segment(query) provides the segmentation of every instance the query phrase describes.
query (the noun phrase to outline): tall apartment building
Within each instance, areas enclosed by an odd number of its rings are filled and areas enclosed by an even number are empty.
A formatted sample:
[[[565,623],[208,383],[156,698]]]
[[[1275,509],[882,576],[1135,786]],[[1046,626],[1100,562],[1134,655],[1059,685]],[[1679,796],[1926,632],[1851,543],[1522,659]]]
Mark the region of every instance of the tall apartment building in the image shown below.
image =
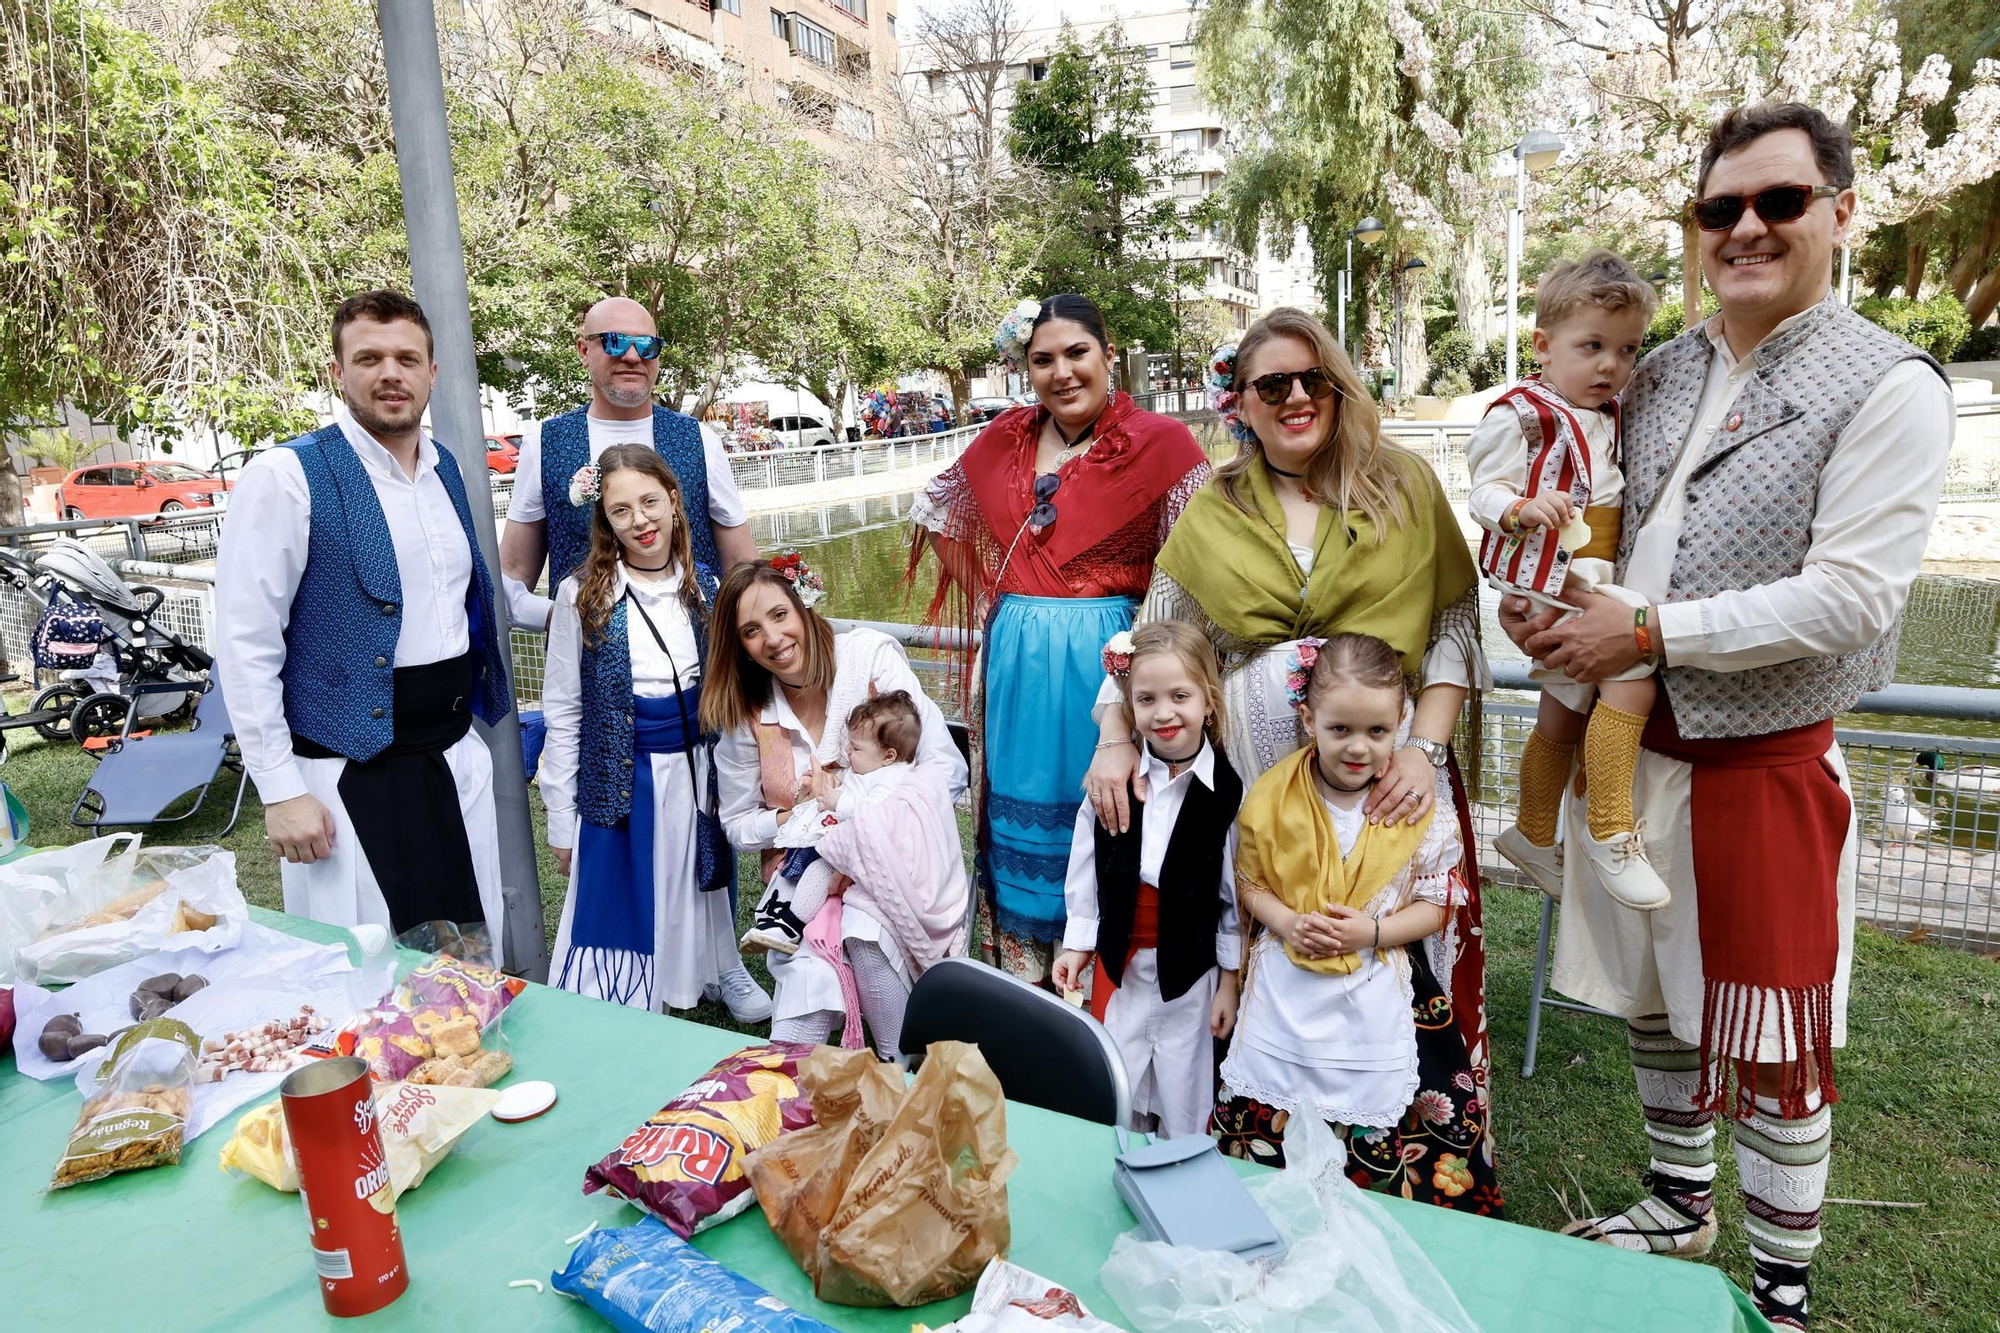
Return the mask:
[[[1207,106],[1196,83],[1191,14],[1186,4],[1161,4],[1159,0],[1128,1],[1138,12],[1119,14],[1117,5],[1109,2],[1086,16],[1071,12],[1070,25],[1087,44],[1116,22],[1123,26],[1126,43],[1138,49],[1154,87],[1155,100],[1148,140],[1169,156],[1175,169],[1159,186],[1189,209],[1222,187],[1231,151],[1231,135],[1219,112]],[[1236,328],[1246,328],[1258,310],[1260,280],[1255,261],[1224,241],[1219,224],[1172,248],[1172,257],[1200,265],[1203,281],[1184,290],[1185,299],[1211,298],[1226,308]],[[1031,27],[1022,34],[1019,58],[1007,71],[1011,83],[1037,82],[1046,76],[1046,57],[1057,46],[1060,25]],[[903,74],[917,89],[943,93],[949,83],[937,74],[938,56],[914,36],[904,45]],[[1166,373],[1165,357],[1156,355],[1155,378]]]
[[[895,0],[627,0],[615,0],[613,21],[634,37],[655,37],[667,50],[688,63],[723,74],[758,105],[788,110],[797,116],[809,137],[822,147],[836,148],[843,142],[872,142],[892,97],[901,62]]]

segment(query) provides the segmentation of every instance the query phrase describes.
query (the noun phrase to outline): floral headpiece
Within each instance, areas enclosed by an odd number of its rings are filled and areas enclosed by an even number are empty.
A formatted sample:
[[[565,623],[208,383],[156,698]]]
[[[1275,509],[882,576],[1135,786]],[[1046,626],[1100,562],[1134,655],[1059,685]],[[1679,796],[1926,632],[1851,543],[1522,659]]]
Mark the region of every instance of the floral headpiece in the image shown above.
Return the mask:
[[[595,461],[582,466],[573,474],[568,487],[568,497],[573,506],[580,507],[596,503],[602,496],[602,470]]]
[[[1225,344],[1215,349],[1210,358],[1206,379],[1210,405],[1231,437],[1244,444],[1254,439],[1254,432],[1241,416],[1241,394],[1233,388],[1236,372],[1237,348],[1235,344]]]
[[[1102,649],[1102,663],[1107,674],[1122,679],[1130,673],[1134,649],[1133,637],[1130,631],[1120,631],[1108,640]]]
[[[1027,348],[1034,324],[1041,312],[1041,302],[1031,299],[1024,299],[1001,321],[994,334],[994,346],[1009,370],[1018,373],[1024,369],[1027,361]]]
[[[795,549],[769,559],[770,567],[784,574],[802,605],[810,609],[825,596],[825,587],[818,573],[807,564]]]
[[[1306,704],[1310,679],[1318,658],[1319,650],[1327,640],[1308,636],[1298,641],[1288,659],[1287,665],[1286,690],[1288,701],[1295,708]]]

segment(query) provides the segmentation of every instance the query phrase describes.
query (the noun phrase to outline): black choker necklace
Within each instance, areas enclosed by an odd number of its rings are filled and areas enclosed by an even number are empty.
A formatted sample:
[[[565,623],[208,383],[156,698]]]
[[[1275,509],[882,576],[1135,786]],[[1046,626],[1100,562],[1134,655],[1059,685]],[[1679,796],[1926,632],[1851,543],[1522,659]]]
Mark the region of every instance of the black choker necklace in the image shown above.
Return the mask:
[[[1302,477],[1302,473],[1287,471],[1277,467],[1269,462],[1268,458],[1266,458],[1266,465],[1268,470],[1278,475],[1297,480]]]
[[[661,572],[670,568],[673,563],[671,556],[668,561],[659,566],[650,567],[638,565],[628,558],[625,562],[629,569],[645,572]]]

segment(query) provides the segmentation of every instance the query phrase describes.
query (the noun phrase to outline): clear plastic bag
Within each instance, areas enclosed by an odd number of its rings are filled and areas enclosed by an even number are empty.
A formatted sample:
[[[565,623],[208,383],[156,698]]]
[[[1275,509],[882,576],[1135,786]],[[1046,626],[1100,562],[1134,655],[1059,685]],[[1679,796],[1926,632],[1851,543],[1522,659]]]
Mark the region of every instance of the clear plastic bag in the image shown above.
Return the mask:
[[[1135,1230],[1118,1236],[1100,1274],[1103,1286],[1140,1333],[1478,1333],[1476,1327],[1431,1261],[1380,1204],[1345,1178],[1345,1146],[1317,1116],[1294,1114],[1286,1127],[1284,1146],[1288,1169],[1251,1181],[1248,1189],[1288,1242],[1288,1252],[1278,1260],[1248,1261],[1226,1252],[1199,1250],[1143,1240]]]

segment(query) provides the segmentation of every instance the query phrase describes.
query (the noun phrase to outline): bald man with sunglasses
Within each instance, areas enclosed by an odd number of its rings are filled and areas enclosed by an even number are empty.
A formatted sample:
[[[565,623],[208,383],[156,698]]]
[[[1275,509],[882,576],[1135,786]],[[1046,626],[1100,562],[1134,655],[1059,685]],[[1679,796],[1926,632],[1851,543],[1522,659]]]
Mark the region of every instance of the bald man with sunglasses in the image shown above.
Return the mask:
[[[1625,1017],[1651,1154],[1644,1198],[1623,1212],[1572,1223],[1569,1233],[1640,1252],[1696,1256],[1713,1246],[1716,1115],[1730,1112],[1758,1307],[1776,1328],[1804,1329],[1832,1136],[1833,1050],[1844,1045],[1853,938],[1857,824],[1833,718],[1893,679],[1901,619],[1937,504],[1956,420],[1947,382],[1935,360],[1837,303],[1830,293],[1833,264],[1856,207],[1850,135],[1814,108],[1794,103],[1736,108],[1712,127],[1689,212],[1719,314],[1649,354],[1623,396],[1626,489],[1617,582],[1652,602],[1638,609],[1594,593],[1570,598],[1583,610],[1564,623],[1503,598],[1502,626],[1529,654],[1578,680],[1601,681],[1649,658],[1664,690],[1645,731],[1633,795],[1648,854],[1673,898],[1653,913],[1622,908],[1590,880],[1581,801],[1571,800],[1554,983],[1559,990]]]
[[[690,520],[695,559],[718,577],[734,564],[759,558],[720,438],[713,429],[654,401],[662,345],[653,316],[638,301],[612,296],[596,303],[585,315],[576,345],[589,373],[593,398],[589,406],[529,426],[524,433],[501,548],[503,582],[512,622],[524,628],[545,629],[554,603],[533,591],[547,561],[550,590],[577,568],[589,547],[590,509],[571,505],[567,492],[573,473],[616,444],[641,444],[659,451],[680,480]]]

